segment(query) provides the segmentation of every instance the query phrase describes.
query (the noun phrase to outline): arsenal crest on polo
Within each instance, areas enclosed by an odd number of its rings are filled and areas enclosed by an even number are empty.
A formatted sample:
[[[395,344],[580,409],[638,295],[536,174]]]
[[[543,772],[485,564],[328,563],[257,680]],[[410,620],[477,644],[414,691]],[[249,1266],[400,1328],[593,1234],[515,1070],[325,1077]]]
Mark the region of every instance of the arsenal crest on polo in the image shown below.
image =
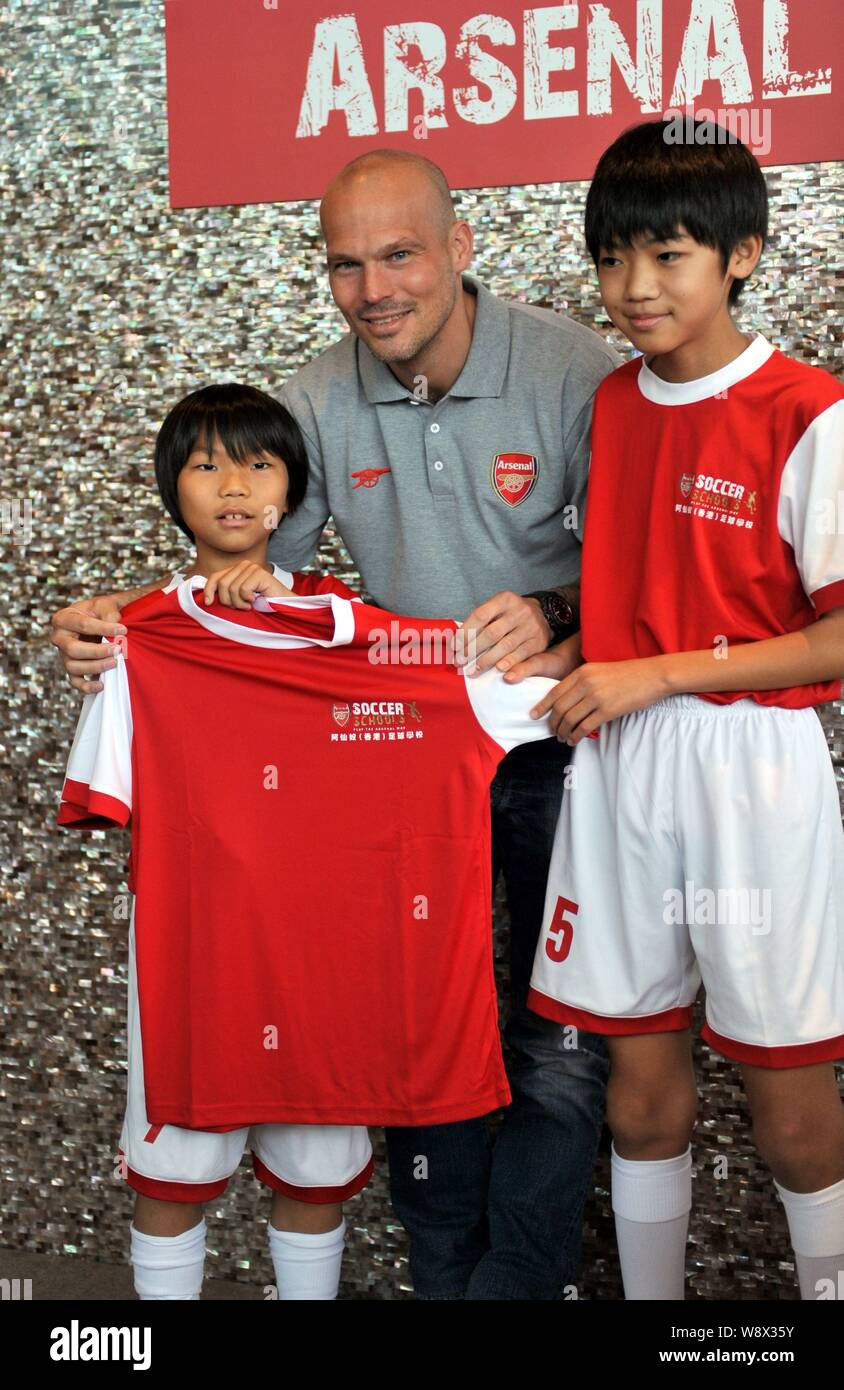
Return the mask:
[[[539,461],[535,455],[511,451],[495,454],[492,464],[492,481],[494,489],[501,499],[511,506],[517,506],[524,502],[533,490],[538,477]]]

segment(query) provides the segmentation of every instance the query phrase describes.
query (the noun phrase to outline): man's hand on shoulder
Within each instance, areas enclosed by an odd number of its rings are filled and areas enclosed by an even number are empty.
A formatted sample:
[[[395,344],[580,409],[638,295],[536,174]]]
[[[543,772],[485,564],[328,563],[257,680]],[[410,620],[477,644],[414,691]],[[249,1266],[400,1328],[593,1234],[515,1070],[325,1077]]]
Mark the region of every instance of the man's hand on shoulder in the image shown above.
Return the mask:
[[[96,678],[100,673],[115,666],[114,646],[102,643],[101,638],[119,637],[128,631],[120,621],[120,612],[127,604],[160,586],[160,580],[147,586],[79,601],[55,613],[51,620],[50,641],[57,647],[71,686],[84,694],[95,693],[103,689],[102,684]]]
[[[216,599],[222,604],[240,609],[249,609],[256,593],[264,597],[292,596],[293,591],[284,585],[262,566],[253,562],[244,561],[217,571],[207,578],[204,590],[204,601],[207,606]]]

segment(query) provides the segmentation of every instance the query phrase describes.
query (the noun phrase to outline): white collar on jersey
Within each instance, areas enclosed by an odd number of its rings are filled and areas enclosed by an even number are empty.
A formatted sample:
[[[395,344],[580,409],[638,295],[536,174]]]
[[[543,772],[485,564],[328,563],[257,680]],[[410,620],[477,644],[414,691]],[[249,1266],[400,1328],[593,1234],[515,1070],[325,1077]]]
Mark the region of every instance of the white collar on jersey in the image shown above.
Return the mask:
[[[273,562],[272,564],[273,576],[286,587],[291,588],[293,581],[293,573],[285,571]],[[185,575],[181,572],[175,572],[170,581],[162,590],[166,594],[177,588],[183,582]]]
[[[713,397],[736,385],[759,369],[769,358],[776,349],[759,333],[755,333],[753,342],[734,360],[714,373],[688,382],[667,382],[651,370],[648,364],[650,358],[644,358],[637,378],[640,391],[648,400],[659,405],[674,406],[693,404]]]
[[[332,647],[351,643],[355,630],[353,602],[333,593],[304,596],[255,597],[252,608],[259,612],[283,612],[284,608],[312,610],[330,606],[334,620],[334,636],[329,639],[288,634],[284,632],[250,628],[211,613],[197,603],[193,596],[194,589],[205,587],[205,576],[195,575],[178,583],[176,596],[183,611],[206,629],[223,638],[254,647],[291,649],[311,646]],[[283,571],[277,577],[284,583]]]

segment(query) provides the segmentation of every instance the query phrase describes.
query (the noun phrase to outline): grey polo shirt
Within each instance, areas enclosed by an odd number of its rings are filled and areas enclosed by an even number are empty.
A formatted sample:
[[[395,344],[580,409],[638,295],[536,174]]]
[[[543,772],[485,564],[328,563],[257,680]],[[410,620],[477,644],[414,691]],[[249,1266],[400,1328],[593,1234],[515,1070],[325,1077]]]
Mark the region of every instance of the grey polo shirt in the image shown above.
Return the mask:
[[[463,275],[464,287],[478,296],[470,352],[452,389],[434,405],[407,387],[351,331],[302,368],[276,392],[304,432],[310,463],[310,477],[305,502],[271,535],[267,557],[286,570],[302,569],[312,561],[324,527],[331,515],[374,603],[406,616],[463,618],[478,604],[503,589],[523,593],[579,579],[584,497],[588,470],[592,396],[600,382],[621,360],[595,332],[556,312],[496,297],[471,276]]]

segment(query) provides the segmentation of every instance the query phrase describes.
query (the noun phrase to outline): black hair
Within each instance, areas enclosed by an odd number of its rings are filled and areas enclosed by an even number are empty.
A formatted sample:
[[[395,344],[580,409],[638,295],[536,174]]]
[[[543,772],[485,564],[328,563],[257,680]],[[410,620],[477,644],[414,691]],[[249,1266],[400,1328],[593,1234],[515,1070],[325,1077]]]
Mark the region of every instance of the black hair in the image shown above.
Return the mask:
[[[235,383],[222,383],[198,389],[180,400],[168,413],[157,435],[154,450],[156,480],[163,503],[175,523],[192,542],[196,539],[182,517],[176,480],[196,446],[210,450],[217,435],[227,454],[241,464],[256,454],[267,453],[281,459],[286,466],[289,481],[287,499],[288,514],[292,514],[304,498],[308,479],[308,459],[304,440],[296,420],[280,402],[257,388]]]
[[[597,267],[602,249],[608,252],[615,246],[630,247],[637,236],[648,234],[662,241],[676,236],[681,225],[696,242],[720,251],[725,272],[737,244],[748,235],[760,235],[764,246],[768,232],[768,195],[764,175],[753,153],[730,131],[709,121],[681,117],[645,122],[627,130],[605,151],[598,164],[586,201],[585,233],[588,250]],[[745,280],[734,279],[728,301],[734,306],[743,291]]]

